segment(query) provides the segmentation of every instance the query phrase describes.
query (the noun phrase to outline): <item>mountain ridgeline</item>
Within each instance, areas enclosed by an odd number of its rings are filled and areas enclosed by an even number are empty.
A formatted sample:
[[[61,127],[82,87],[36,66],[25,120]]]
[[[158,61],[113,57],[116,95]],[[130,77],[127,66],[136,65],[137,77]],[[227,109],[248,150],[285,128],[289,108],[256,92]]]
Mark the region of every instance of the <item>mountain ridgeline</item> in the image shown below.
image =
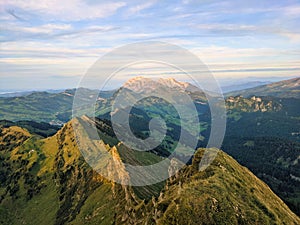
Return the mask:
[[[194,85],[170,78],[156,80],[140,77],[128,81],[119,90],[100,92],[81,88],[80,102],[89,102],[96,98],[96,118],[92,118],[88,115],[71,119],[75,89],[56,93],[39,92],[26,95],[6,98],[0,98],[0,182],[0,224],[166,224],[299,224],[300,206],[300,122],[299,107],[300,103],[299,78],[288,80],[231,93],[225,99],[227,114],[227,127],[223,144],[215,160],[205,171],[199,171],[198,166],[209,139],[211,128],[211,114],[207,96]],[[151,165],[171,156],[179,141],[180,136],[184,135],[183,146],[188,147],[195,139],[188,129],[194,120],[188,116],[182,120],[172,104],[160,97],[148,97],[139,101],[129,110],[129,125],[134,136],[143,140],[150,136],[150,120],[159,117],[165,121],[166,133],[160,145],[150,151],[140,152],[127,147],[119,140],[112,126],[112,115],[118,115],[121,111],[113,107],[114,100],[122,92],[124,103],[135,98],[137,93],[151,94],[157,88],[168,93],[183,93],[190,97],[197,112],[200,125],[199,137],[196,141],[197,150],[191,159],[183,147],[173,157],[188,164],[174,175],[164,182],[142,187],[133,187],[114,183],[92,169],[78,148],[73,128],[74,124],[95,125],[98,131],[90,137],[99,137],[101,142],[105,144],[107,152],[116,160],[117,169],[108,161],[99,159],[99,164],[104,165],[111,169],[111,173],[123,179],[130,179],[130,174],[120,162],[133,165]],[[120,126],[120,130],[126,137],[131,134]],[[174,170],[171,162],[168,171]],[[161,131],[157,128],[156,135]]]
[[[269,84],[262,85],[255,87],[228,93],[227,92],[226,96],[234,96],[241,95],[245,97],[258,96],[271,96],[281,98],[300,98],[300,79],[299,77],[291,79],[277,82]]]
[[[57,125],[61,125],[71,119],[72,115],[72,106],[76,89],[70,89],[58,93],[38,92],[34,92],[27,95],[14,97],[4,97],[0,98],[0,105],[2,106],[0,110],[0,119],[4,119],[13,121],[28,120],[39,122],[45,122]],[[277,83],[265,85],[233,93],[227,94],[226,106],[231,110],[232,107],[238,111],[279,111],[279,108],[268,107],[272,104],[280,108],[280,102],[285,99],[295,99],[292,103],[287,103],[289,106],[300,102],[296,101],[300,98],[299,85],[299,78],[283,81]],[[197,108],[208,108],[206,95],[199,89],[195,86],[186,82],[179,82],[172,78],[165,79],[161,78],[157,82],[148,78],[138,77],[132,79],[125,83],[121,89],[127,89],[134,92],[139,92],[140,87],[149,92],[157,87],[158,84],[170,90],[184,91],[192,98]],[[120,89],[111,91],[102,91],[99,93],[95,90],[80,88],[79,89],[83,97],[82,101],[88,101],[96,97],[96,115],[101,116],[109,112],[115,97],[120,91]],[[253,96],[257,96],[256,103],[260,103],[256,108],[252,108]],[[260,109],[260,105],[266,106]],[[233,106],[233,102],[238,103]],[[244,107],[239,109],[242,104]],[[263,99],[262,96],[268,96]]]
[[[166,224],[299,224],[300,220],[285,204],[281,199],[274,194],[268,186],[257,178],[247,169],[241,166],[232,158],[221,150],[212,164],[204,171],[200,172],[197,167],[203,155],[204,149],[198,149],[191,164],[178,171],[175,176],[171,177],[163,184],[145,187],[143,192],[138,188],[113,183],[94,171],[84,160],[77,147],[73,129],[71,121],[53,136],[44,139],[17,126],[2,127],[0,143],[1,168],[0,175],[1,180],[0,193],[0,223],[7,224]],[[130,160],[130,151],[122,154],[122,145],[118,144],[113,146],[108,145],[107,151],[122,162]],[[145,158],[155,160],[156,156],[152,153],[143,154],[151,154]],[[96,126],[102,126],[103,130],[107,130],[99,119]],[[102,136],[109,137],[108,133],[99,130]],[[122,176],[127,176],[126,171],[122,171]]]

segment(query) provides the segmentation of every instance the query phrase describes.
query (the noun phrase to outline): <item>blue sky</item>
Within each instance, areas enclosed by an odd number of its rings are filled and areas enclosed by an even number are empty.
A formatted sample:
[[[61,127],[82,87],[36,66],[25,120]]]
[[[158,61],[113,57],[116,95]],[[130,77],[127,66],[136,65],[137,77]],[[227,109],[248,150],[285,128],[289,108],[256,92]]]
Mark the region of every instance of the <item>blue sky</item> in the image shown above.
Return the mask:
[[[199,0],[195,1],[103,1],[81,0],[50,1],[20,0],[2,0],[0,4],[0,17],[1,21],[0,46],[1,53],[0,62],[0,89],[55,89],[75,87],[90,66],[101,56],[116,47],[133,42],[154,40],[168,42],[186,48],[199,57],[210,69],[217,79],[241,79],[247,77],[290,77],[299,76],[300,68],[300,1],[293,0],[277,1],[272,0],[230,1]],[[136,75],[140,75],[138,70]],[[103,76],[107,76],[104,71]]]

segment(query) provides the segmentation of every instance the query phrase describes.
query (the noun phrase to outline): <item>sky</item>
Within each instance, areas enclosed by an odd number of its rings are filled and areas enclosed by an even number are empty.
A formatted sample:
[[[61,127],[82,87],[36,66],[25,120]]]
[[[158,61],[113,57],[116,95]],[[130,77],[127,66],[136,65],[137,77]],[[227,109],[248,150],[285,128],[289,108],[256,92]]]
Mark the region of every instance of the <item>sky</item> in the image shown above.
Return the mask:
[[[57,89],[76,87],[82,77],[97,60],[117,47],[136,42],[151,41],[161,41],[177,45],[188,50],[197,56],[209,69],[216,78],[220,80],[273,77],[287,78],[299,76],[300,72],[300,0],[292,0],[277,1],[271,0],[249,0],[218,1],[212,0],[184,1],[132,1],[54,0],[50,1],[42,0],[38,1],[32,0],[0,0],[0,90]],[[132,75],[143,75],[149,66],[140,66],[128,72]],[[126,75],[122,74],[111,82],[111,88],[119,85],[127,79]],[[155,74],[167,74],[167,71],[156,68]],[[101,71],[101,76],[109,76],[105,71]]]

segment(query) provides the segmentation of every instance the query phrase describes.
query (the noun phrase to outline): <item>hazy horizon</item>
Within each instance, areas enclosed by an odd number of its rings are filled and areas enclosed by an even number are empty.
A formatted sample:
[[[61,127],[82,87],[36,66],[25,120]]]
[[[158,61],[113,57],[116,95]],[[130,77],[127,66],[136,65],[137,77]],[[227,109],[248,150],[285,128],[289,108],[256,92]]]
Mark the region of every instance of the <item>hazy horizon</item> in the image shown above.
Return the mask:
[[[221,88],[221,89],[229,87],[234,86],[249,84],[257,82],[257,86],[262,85],[266,83],[271,83],[280,81],[287,80],[299,77],[300,76],[292,76],[290,77],[247,77],[242,80],[239,79],[229,78],[218,79],[217,81]],[[72,86],[67,86],[69,87],[53,88],[39,88],[17,89],[0,89],[0,94],[5,94],[27,92],[43,92],[41,91],[52,92],[63,91],[69,89],[84,88],[88,88],[90,87]],[[127,80],[120,82],[112,86],[105,87],[102,91],[110,91],[115,90],[121,87]],[[185,80],[181,80],[174,78],[178,81],[185,82],[189,82],[191,81]],[[89,89],[93,89],[97,90],[97,88],[91,88]],[[173,77],[168,77],[171,78]]]

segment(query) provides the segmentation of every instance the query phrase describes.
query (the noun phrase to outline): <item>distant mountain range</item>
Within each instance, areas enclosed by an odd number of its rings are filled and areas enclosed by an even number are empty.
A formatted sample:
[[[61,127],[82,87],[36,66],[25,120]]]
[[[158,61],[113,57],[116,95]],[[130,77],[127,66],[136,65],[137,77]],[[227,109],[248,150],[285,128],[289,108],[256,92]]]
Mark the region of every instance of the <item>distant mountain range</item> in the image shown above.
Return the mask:
[[[61,125],[71,119],[72,111],[73,100],[75,93],[76,89],[69,89],[58,93],[40,92],[34,92],[30,94],[24,96],[16,97],[6,97],[0,98],[0,103],[1,107],[0,112],[0,118],[14,121],[25,120],[29,120],[47,122],[52,124]],[[99,96],[99,100],[111,97],[114,92],[106,91],[99,93],[94,90],[84,89],[86,98],[89,99],[95,96]]]
[[[284,77],[246,77],[242,79],[232,78],[219,78],[218,81],[219,85],[223,92],[224,93],[232,92],[255,87],[280,81],[288,79]],[[0,97],[16,97],[25,96],[35,92],[42,92],[57,93],[65,91],[63,90],[65,89],[55,90],[57,89],[39,90],[10,90],[0,89]],[[187,83],[189,86],[190,84],[186,82],[181,82],[177,81],[173,78],[168,78],[170,79],[161,79],[164,80],[175,80],[176,83]]]
[[[36,92],[43,92],[41,91],[37,91],[31,90],[33,91],[0,91],[0,97],[19,97],[29,95]],[[50,89],[52,90],[44,90],[44,92],[53,93],[59,93],[65,91],[63,90],[54,90]]]
[[[4,97],[0,98],[0,105],[2,106],[0,110],[0,119],[5,119],[14,121],[17,120],[32,120],[37,121],[50,122],[53,124],[61,124],[68,121],[71,117],[73,100],[76,89],[69,89],[64,91],[51,93],[47,92],[38,92],[26,93],[26,95],[21,96],[12,94],[12,97]],[[188,92],[193,99],[197,102],[199,100],[203,103],[206,98],[202,91],[192,84],[185,82],[179,82],[172,78],[155,80],[141,77],[137,77],[125,83],[123,88],[133,91],[138,92],[138,88],[148,89],[149,92],[158,85],[166,88]],[[107,111],[111,104],[111,99],[115,93],[118,93],[118,90],[108,91],[103,91],[99,94],[97,90],[90,90],[86,89],[83,94],[87,100],[99,95],[97,103],[100,114]],[[300,93],[294,92],[294,96]],[[238,93],[244,93],[242,90]],[[234,92],[227,95],[235,94]],[[261,92],[264,90],[260,88]],[[257,96],[259,96],[258,92]]]
[[[223,93],[233,92],[234,91],[238,91],[246,89],[253,88],[259,86],[268,84],[273,82],[265,81],[250,81],[248,82],[247,82],[235,84],[225,86],[221,86]]]
[[[293,211],[300,215],[300,164],[298,154],[300,135],[299,107],[300,103],[299,78],[289,80],[256,87],[260,91],[254,93],[252,89],[229,94],[225,100],[227,111],[227,128],[222,149],[235,158],[238,162],[247,167],[271,187],[274,192],[280,196]],[[50,136],[57,131],[57,125],[61,126],[71,120],[72,112],[72,106],[75,88],[58,93],[39,92],[20,97],[0,98],[0,119],[13,120],[14,122],[4,121],[0,122],[3,128],[17,126],[28,130],[31,134],[46,137]],[[112,103],[119,92],[123,91],[125,99],[131,99],[137,92],[146,92],[151,93],[157,86],[166,91],[184,92],[189,95],[193,101],[198,112],[201,126],[201,130],[197,147],[206,147],[210,132],[211,120],[209,106],[205,95],[196,87],[189,83],[176,81],[175,79],[163,79],[155,80],[140,77],[127,81],[119,90],[101,92],[99,96],[96,90],[82,89],[82,102],[87,102],[97,96],[96,111],[98,128],[101,135],[101,139],[112,146],[117,146],[119,142],[111,128],[111,121]],[[151,118],[159,116],[165,120],[167,128],[166,137],[161,145],[149,152],[152,156],[167,157],[177,144],[182,122],[171,105],[158,98],[149,98],[135,105],[130,113],[130,128],[135,135],[143,139],[147,138],[149,134],[149,122]],[[51,126],[39,125],[28,120],[51,123]],[[141,195],[157,190],[156,186],[150,190],[143,190]],[[190,134],[184,130],[188,145]]]
[[[270,96],[284,98],[300,98],[300,77],[296,78],[295,78],[264,85],[239,91],[237,91],[226,94],[228,96],[234,96],[241,95],[245,97],[260,96]]]

